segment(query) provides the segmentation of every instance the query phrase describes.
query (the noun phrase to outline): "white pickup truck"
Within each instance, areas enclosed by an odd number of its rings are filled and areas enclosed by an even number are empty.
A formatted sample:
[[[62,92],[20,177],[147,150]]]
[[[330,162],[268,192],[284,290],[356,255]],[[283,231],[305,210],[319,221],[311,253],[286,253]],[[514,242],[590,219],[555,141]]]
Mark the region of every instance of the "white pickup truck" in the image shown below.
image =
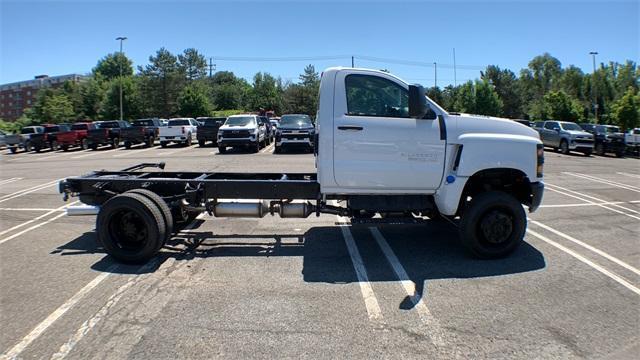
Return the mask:
[[[424,88],[409,84],[386,72],[353,68],[330,68],[322,73],[316,119],[315,145],[317,173],[234,173],[137,171],[147,167],[164,167],[164,163],[139,165],[119,171],[97,171],[85,176],[65,179],[59,186],[65,197],[77,195],[89,207],[72,208],[67,212],[78,215],[97,214],[97,236],[106,251],[122,262],[145,262],[158,251],[179,223],[185,223],[202,212],[218,217],[262,217],[269,214],[287,218],[302,218],[323,213],[350,217],[355,220],[375,222],[378,218],[363,220],[372,217],[447,218],[459,227],[461,242],[473,255],[483,258],[503,257],[512,252],[524,239],[527,219],[524,207],[534,212],[542,201],[544,150],[538,132],[512,120],[447,112],[426,96]],[[141,228],[152,229],[141,236]]]
[[[197,138],[197,130],[198,122],[192,118],[173,118],[168,121],[168,126],[159,128],[159,137],[161,146],[166,147],[169,143],[174,142],[190,146]]]
[[[629,151],[633,153],[637,153],[640,149],[640,128],[629,129],[625,134],[625,143]]]

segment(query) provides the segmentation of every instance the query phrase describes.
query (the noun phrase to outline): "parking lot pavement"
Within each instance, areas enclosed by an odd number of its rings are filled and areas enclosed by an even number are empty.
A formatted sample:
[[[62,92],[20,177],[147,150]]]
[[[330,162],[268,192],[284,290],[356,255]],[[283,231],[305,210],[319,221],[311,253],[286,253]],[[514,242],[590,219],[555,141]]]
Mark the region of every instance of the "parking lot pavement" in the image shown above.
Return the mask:
[[[631,358],[640,352],[640,253],[640,175],[638,160],[567,155],[546,152],[546,189],[542,209],[531,215],[525,243],[510,258],[487,261],[471,259],[459,244],[455,227],[446,222],[427,222],[411,225],[349,225],[344,219],[326,215],[301,220],[273,218],[196,220],[169,243],[158,257],[143,267],[116,264],[95,244],[94,217],[65,217],[56,185],[58,179],[100,169],[121,169],[140,162],[166,161],[168,170],[314,172],[314,159],[312,154],[272,154],[272,146],[255,154],[233,151],[221,156],[215,147],[158,147],[109,150],[2,154],[0,182],[0,348],[3,358],[244,358],[287,357],[319,358],[426,357],[532,358]]]

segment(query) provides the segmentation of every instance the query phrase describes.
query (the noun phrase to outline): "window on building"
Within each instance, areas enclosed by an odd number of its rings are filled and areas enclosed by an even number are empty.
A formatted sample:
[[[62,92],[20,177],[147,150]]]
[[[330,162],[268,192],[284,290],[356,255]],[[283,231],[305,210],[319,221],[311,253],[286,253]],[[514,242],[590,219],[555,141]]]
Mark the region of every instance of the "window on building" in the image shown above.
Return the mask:
[[[31,100],[27,100],[27,104],[31,104]]]

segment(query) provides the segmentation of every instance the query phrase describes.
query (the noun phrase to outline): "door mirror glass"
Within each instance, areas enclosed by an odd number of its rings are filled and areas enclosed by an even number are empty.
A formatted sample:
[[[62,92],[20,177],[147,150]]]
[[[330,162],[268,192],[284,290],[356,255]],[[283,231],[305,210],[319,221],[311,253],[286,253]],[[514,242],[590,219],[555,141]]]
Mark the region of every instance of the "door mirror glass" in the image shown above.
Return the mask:
[[[409,116],[413,118],[419,119],[424,118],[430,108],[428,107],[424,88],[419,85],[409,85]]]
[[[553,130],[557,131],[555,132],[560,132],[560,128],[559,127],[554,127]]]
[[[423,118],[422,119],[430,120],[434,120],[437,119],[437,115],[435,111],[429,107],[427,107],[427,111]]]

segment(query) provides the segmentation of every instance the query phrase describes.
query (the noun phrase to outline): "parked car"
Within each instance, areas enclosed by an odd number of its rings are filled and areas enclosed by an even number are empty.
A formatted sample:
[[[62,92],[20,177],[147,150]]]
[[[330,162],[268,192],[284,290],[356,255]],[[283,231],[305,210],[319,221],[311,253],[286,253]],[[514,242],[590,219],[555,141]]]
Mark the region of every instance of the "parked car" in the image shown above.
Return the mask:
[[[40,134],[44,133],[44,127],[40,126],[29,126],[21,129],[20,134],[15,134],[7,135],[5,139],[7,146],[12,153],[16,153],[21,148],[25,150],[25,152],[29,152],[33,149],[31,143],[31,136],[36,134]]]
[[[160,143],[162,147],[166,147],[169,143],[174,142],[183,144],[187,146],[191,146],[192,142],[197,139],[197,130],[198,124],[196,120],[192,118],[173,118],[169,120],[167,127],[161,127],[159,133]]]
[[[69,147],[78,146],[83,150],[89,148],[89,146],[87,138],[87,134],[89,130],[97,129],[93,123],[89,122],[77,122],[72,124],[70,130],[66,131],[60,132],[56,135],[58,144],[63,151],[68,151]]]
[[[309,116],[302,114],[287,114],[282,115],[276,135],[276,140],[274,152],[279,153],[287,148],[297,147],[301,147],[309,150],[313,150],[314,146],[315,128]]]
[[[270,118],[269,120],[271,124],[275,131],[279,125],[280,118]]]
[[[630,152],[635,154],[640,152],[640,128],[629,129],[625,135],[625,143],[627,148]]]
[[[258,152],[263,145],[266,146],[266,127],[264,123],[259,122],[257,115],[236,115],[230,116],[220,128],[218,132],[218,145],[219,153],[224,154],[227,147],[244,147],[250,149],[254,152]]]
[[[594,142],[593,135],[583,130],[577,123],[560,121],[549,120],[541,123],[537,121],[534,125],[534,129],[538,131],[544,146],[553,148],[556,152],[559,148],[563,154],[568,154],[572,151],[581,152],[588,157],[593,152]]]
[[[6,147],[6,139],[7,133],[3,132],[5,131],[0,130],[0,148],[2,148]]]
[[[197,129],[197,137],[198,143],[201,147],[205,146],[207,141],[212,141],[214,145],[217,144],[217,135],[219,128],[223,125],[226,120],[226,117],[199,117],[195,119],[199,122]]]
[[[608,153],[612,153],[619,157],[623,157],[625,150],[625,135],[620,131],[619,127],[610,125],[585,124],[581,124],[581,127],[595,136],[595,153],[602,156]]]
[[[114,149],[118,147],[120,143],[120,135],[121,129],[131,127],[129,122],[122,120],[114,120],[110,121],[103,121],[95,123],[97,129],[88,130],[87,135],[87,141],[89,146],[92,150],[96,150],[101,145],[110,145]]]
[[[65,132],[70,131],[71,128],[69,124],[43,124],[44,132],[39,134],[33,134],[30,140],[32,147],[34,151],[39,152],[43,149],[48,148],[52,151],[57,150],[59,146],[57,139],[57,134],[61,132]]]
[[[275,137],[275,129],[272,125],[269,119],[265,116],[259,116],[257,120],[265,126],[266,144],[268,145],[270,144],[274,141]]]
[[[150,118],[146,119],[138,119],[131,122],[131,127],[121,129],[121,134],[120,139],[124,144],[125,148],[128,149],[135,144],[143,143],[148,147],[153,147],[157,138],[159,138],[159,132],[163,125],[162,119],[154,118]]]

